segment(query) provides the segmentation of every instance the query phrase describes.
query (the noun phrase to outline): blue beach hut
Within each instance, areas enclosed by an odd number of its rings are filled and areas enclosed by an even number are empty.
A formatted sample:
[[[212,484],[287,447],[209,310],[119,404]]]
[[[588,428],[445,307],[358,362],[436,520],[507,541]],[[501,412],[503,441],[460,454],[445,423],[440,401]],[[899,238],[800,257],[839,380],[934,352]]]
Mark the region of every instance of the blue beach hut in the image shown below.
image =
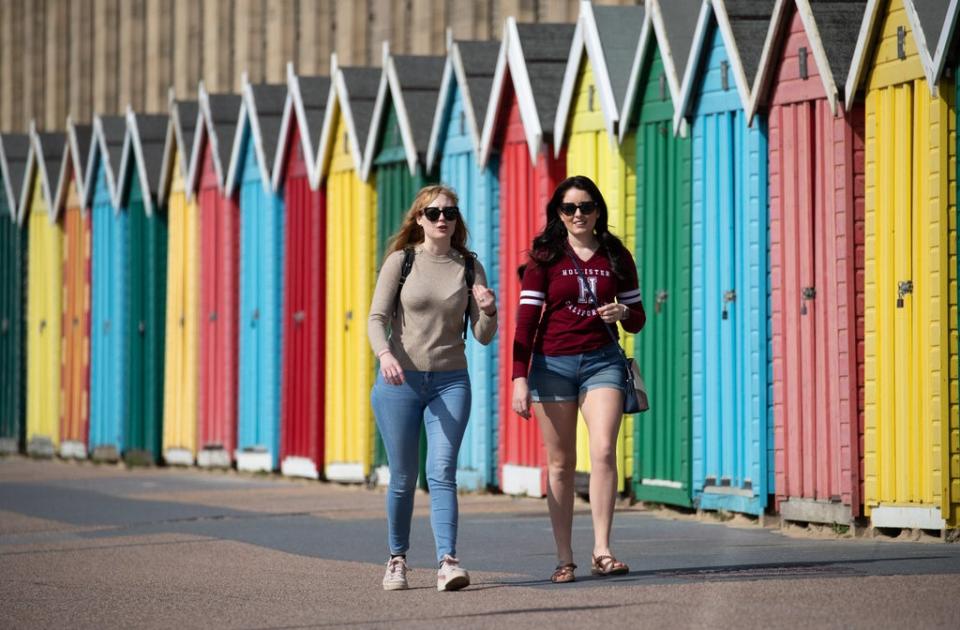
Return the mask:
[[[695,507],[762,515],[774,486],[771,386],[768,260],[767,132],[765,115],[757,115],[749,127],[746,114],[775,0],[711,1],[702,5],[682,85],[680,105],[674,119],[675,132],[687,118],[692,132],[692,494]]]
[[[93,133],[84,186],[85,206],[90,208],[92,216],[91,323],[91,358],[90,417],[88,446],[92,459],[117,460],[124,447],[123,425],[128,411],[127,391],[128,365],[127,339],[129,287],[129,220],[126,212],[120,212],[115,203],[118,174],[124,144],[126,140],[126,119],[122,116],[95,116],[93,123]]]
[[[459,194],[459,205],[470,231],[469,247],[484,265],[488,284],[495,292],[498,288],[499,260],[498,236],[499,228],[499,156],[493,156],[484,167],[480,166],[480,132],[485,117],[500,47],[497,41],[454,41],[448,38],[448,52],[427,152],[427,172],[435,172],[439,164],[440,181],[452,187]],[[498,339],[485,347],[468,334],[466,352],[473,394],[470,417],[459,455],[457,481],[459,487],[474,490],[496,485],[498,409],[497,366]]]
[[[250,84],[244,74],[242,101],[226,183],[226,196],[230,197],[239,191],[240,217],[239,369],[237,466],[239,470],[266,471],[277,469],[279,465],[282,335],[284,205],[282,195],[273,189],[271,175],[287,92],[287,85]]]

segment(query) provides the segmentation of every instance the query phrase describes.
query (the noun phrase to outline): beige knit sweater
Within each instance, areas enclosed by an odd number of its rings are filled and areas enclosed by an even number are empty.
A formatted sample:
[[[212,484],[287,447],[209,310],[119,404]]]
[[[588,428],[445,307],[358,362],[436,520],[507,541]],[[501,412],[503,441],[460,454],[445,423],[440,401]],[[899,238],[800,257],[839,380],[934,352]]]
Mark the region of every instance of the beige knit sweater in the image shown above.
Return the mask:
[[[404,257],[402,250],[387,256],[378,277],[368,320],[368,335],[374,354],[389,348],[404,370],[423,371],[449,371],[467,368],[463,336],[463,317],[469,303],[471,328],[475,338],[484,345],[491,343],[497,328],[497,313],[489,316],[482,312],[466,288],[463,257],[453,249],[445,256],[432,255],[419,246],[410,272],[403,287],[396,320],[390,321]],[[485,271],[480,262],[475,261],[475,284],[487,286]]]

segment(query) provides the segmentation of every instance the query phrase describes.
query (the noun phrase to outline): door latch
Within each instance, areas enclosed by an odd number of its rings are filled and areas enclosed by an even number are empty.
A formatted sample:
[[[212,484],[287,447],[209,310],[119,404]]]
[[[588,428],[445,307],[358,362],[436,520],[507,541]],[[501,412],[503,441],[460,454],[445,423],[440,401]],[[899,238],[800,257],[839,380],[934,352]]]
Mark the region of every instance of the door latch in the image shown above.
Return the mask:
[[[808,310],[806,303],[807,301],[815,299],[816,295],[816,291],[815,287],[809,286],[811,287],[804,287],[801,292],[801,297],[802,297],[800,313],[802,315],[806,315]]]
[[[305,320],[306,314],[304,310],[300,310],[296,312],[292,315],[293,321],[298,324],[302,323]]]
[[[46,319],[41,319],[39,323],[39,333],[43,333],[47,325]]]
[[[898,282],[898,295],[896,305],[897,308],[903,308],[905,295],[913,293],[913,284],[911,280],[907,280]]]
[[[182,312],[179,318],[178,324],[180,328],[184,328],[185,324],[185,316]]]
[[[8,318],[3,318],[0,322],[0,332],[4,332],[5,333],[9,330],[10,326],[10,322]]]
[[[657,292],[654,306],[655,310],[655,313],[659,314],[661,312],[663,304],[667,301],[669,295],[666,290],[661,289]]]
[[[218,315],[217,311],[211,311],[208,317],[208,320],[212,322],[217,321],[218,317]]]
[[[109,320],[105,320],[103,324],[103,330],[105,334],[108,334],[111,328],[111,321]]]
[[[352,322],[353,316],[353,312],[352,310],[348,310],[345,314],[345,326],[344,330],[348,332],[349,330],[351,320]]]
[[[142,320],[138,322],[138,331],[140,335],[144,335],[146,327],[145,322]]]
[[[258,321],[260,317],[260,311],[258,308],[253,310],[251,317],[251,324],[255,326]]]
[[[736,299],[736,290],[729,290],[724,292],[723,297],[723,302],[722,319],[726,321],[729,317],[728,308],[728,304],[734,302]]]

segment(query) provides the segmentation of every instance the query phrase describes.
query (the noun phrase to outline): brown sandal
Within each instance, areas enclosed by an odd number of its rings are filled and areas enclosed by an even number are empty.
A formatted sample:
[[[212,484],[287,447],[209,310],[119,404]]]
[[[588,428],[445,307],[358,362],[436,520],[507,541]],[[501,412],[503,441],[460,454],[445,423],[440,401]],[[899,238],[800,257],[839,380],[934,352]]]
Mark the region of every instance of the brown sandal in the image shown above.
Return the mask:
[[[575,581],[575,576],[574,571],[577,567],[577,565],[573,563],[569,563],[565,564],[557,565],[556,569],[550,578],[552,583],[566,583]]]
[[[621,575],[629,573],[629,567],[611,555],[601,555],[592,558],[592,565],[591,574],[599,576]]]

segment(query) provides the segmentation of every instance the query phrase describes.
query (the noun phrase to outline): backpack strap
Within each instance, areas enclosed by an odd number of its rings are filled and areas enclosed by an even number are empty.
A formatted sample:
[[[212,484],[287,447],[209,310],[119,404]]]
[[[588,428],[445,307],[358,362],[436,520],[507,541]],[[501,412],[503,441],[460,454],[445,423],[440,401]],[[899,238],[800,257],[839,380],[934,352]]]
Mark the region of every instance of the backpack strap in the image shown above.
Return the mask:
[[[396,319],[400,302],[400,294],[408,276],[411,272],[415,257],[415,251],[411,246],[404,248],[404,257],[401,269],[398,288],[395,297],[393,306],[392,319]]]
[[[463,338],[467,340],[467,335],[469,323],[469,305],[475,280],[475,254],[471,253],[464,257],[464,278],[468,293],[467,307],[464,315]]]

